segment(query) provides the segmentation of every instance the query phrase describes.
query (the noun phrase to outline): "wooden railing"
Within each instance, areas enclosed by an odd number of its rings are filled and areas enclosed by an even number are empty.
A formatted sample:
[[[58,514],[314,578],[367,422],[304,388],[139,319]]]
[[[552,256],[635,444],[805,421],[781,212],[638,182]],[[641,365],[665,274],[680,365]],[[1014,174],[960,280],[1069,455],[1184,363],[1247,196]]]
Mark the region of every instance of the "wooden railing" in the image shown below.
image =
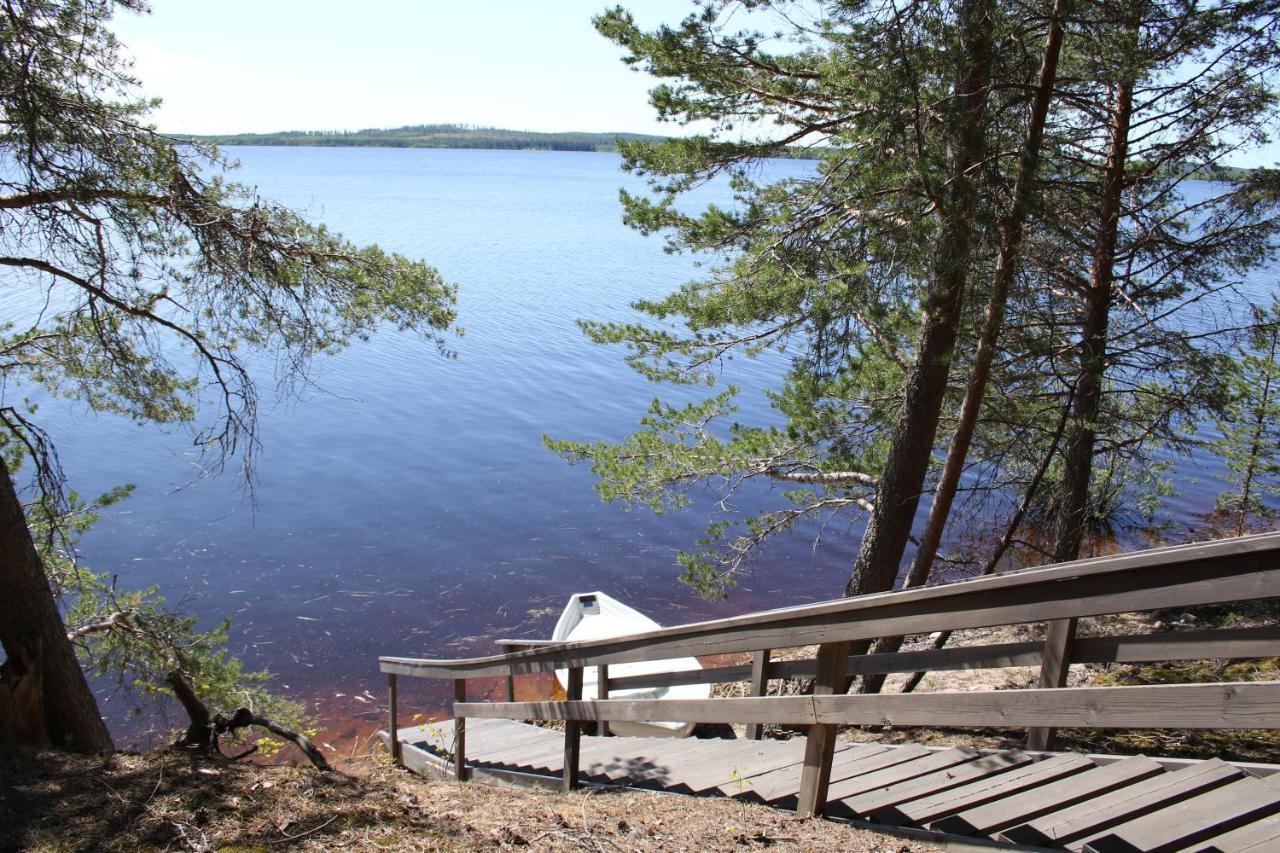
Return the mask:
[[[392,744],[398,760],[396,678],[402,676],[454,679],[456,734],[454,761],[460,778],[465,776],[465,718],[564,720],[566,724],[563,787],[577,786],[579,736],[583,722],[684,720],[694,722],[747,724],[749,736],[758,737],[762,723],[808,726],[798,811],[820,814],[829,778],[837,725],[857,724],[1030,727],[1029,747],[1043,748],[1053,727],[1138,728],[1280,728],[1280,682],[1214,683],[1119,687],[1060,688],[1069,663],[1115,663],[1280,656],[1280,626],[1187,631],[1142,635],[1075,638],[1076,618],[1280,597],[1280,532],[1089,559],[933,586],[780,609],[586,642],[498,640],[504,654],[459,660],[382,657],[379,664],[390,683]],[[1042,688],[985,692],[845,695],[849,678],[857,675],[1040,665]],[[879,637],[1050,621],[1046,640],[850,656],[850,643]],[[749,680],[753,696],[692,701],[607,699],[610,690]],[[610,664],[740,652],[754,652],[751,664],[612,678],[606,672]],[[568,668],[565,702],[513,702],[515,676]],[[466,702],[466,679],[505,677],[506,702]],[[769,679],[813,676],[813,696],[766,696]],[[583,667],[600,667],[601,700],[581,701]],[[772,661],[773,649],[818,645],[813,660]]]

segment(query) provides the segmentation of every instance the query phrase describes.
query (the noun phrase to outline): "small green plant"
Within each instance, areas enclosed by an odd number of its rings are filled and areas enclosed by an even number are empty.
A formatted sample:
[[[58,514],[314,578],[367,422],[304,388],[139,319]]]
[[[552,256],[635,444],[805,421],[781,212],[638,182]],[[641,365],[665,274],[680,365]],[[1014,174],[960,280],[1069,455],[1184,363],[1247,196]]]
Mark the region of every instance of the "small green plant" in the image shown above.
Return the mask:
[[[1224,460],[1229,472],[1224,478],[1233,488],[1218,494],[1216,512],[1227,521],[1235,535],[1242,535],[1250,529],[1250,520],[1272,519],[1277,513],[1266,501],[1280,495],[1280,300],[1274,299],[1268,309],[1254,307],[1254,325],[1250,331],[1248,343],[1241,351],[1229,382],[1232,395],[1217,425],[1222,437],[1210,443],[1210,448]]]

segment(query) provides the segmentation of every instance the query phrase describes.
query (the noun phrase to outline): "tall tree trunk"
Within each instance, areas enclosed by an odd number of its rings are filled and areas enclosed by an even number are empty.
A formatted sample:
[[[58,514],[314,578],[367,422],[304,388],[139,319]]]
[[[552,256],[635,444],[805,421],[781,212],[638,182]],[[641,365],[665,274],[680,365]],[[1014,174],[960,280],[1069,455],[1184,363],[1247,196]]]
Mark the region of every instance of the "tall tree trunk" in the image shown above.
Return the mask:
[[[0,640],[7,658],[0,670],[0,742],[98,752],[113,751],[113,744],[68,637],[6,464],[0,458],[0,590]]]
[[[1109,150],[1103,174],[1098,219],[1080,346],[1080,361],[1071,422],[1064,451],[1064,478],[1056,525],[1053,553],[1057,563],[1078,558],[1087,523],[1094,452],[1107,355],[1109,314],[1113,299],[1115,258],[1127,160],[1129,127],[1132,111],[1133,81],[1122,81],[1114,89]]]
[[[1055,84],[1063,34],[1062,17],[1069,12],[1067,0],[1057,0],[1052,11],[1036,92],[1030,108],[1028,126],[1010,210],[1001,223],[1001,240],[986,315],[969,381],[944,466],[906,585],[915,586],[926,583],[937,553],[976,427],[1003,323],[1008,295],[1015,275],[1025,221],[1028,213],[1040,163],[1043,134]]]
[[[1004,319],[1008,295],[1015,275],[1024,225],[1030,206],[1041,157],[1043,134],[1057,76],[1057,70],[1063,36],[1062,19],[1071,0],[1056,0],[1052,10],[1037,86],[1029,111],[1027,130],[1009,212],[1002,220],[999,251],[983,327],[958,419],[915,558],[905,583],[906,587],[920,586],[927,581],[953,504],[978,420]],[[877,643],[877,652],[890,653],[897,651],[904,639],[900,636],[884,638]],[[876,675],[863,679],[862,691],[869,693],[879,692],[886,676]]]
[[[991,68],[992,0],[964,0],[961,10],[961,60],[959,77],[949,111],[948,188],[941,212],[943,217],[924,304],[924,319],[900,411],[874,505],[845,593],[850,596],[882,591],[893,586],[910,533],[936,435],[962,309],[971,251],[977,194],[974,176],[984,157],[986,92]]]
[[[1114,268],[1128,152],[1128,136],[1132,110],[1133,80],[1124,80],[1114,86],[1108,157],[1104,168],[1090,277],[1086,294],[1085,314],[1080,343],[1080,360],[1070,426],[1063,456],[1063,485],[1057,515],[1053,554],[1056,563],[1078,558],[1091,507],[1090,492],[1098,417],[1100,413],[1107,354],[1109,316],[1113,298]],[[1039,682],[1041,688],[1063,687],[1068,677],[1071,644],[1075,633],[1075,619],[1050,622]],[[1029,729],[1028,748],[1043,750],[1052,748],[1055,732],[1046,726]]]

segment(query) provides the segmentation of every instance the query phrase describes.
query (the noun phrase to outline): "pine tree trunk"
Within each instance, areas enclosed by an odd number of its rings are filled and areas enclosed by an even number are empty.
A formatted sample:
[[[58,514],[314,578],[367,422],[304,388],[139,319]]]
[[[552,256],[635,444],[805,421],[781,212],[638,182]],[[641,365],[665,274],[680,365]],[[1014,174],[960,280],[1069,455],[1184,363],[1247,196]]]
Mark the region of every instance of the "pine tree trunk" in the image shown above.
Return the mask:
[[[1008,295],[1015,275],[1024,225],[1030,206],[1041,157],[1042,139],[1055,83],[1063,35],[1062,18],[1069,10],[1069,0],[1057,0],[1052,11],[1036,93],[1029,111],[1028,127],[1010,210],[1001,223],[1001,240],[985,320],[960,413],[913,565],[906,586],[922,585],[928,579],[954,499],[976,427],[1003,323]]]
[[[0,742],[92,752],[113,751],[113,744],[71,645],[5,462],[0,458],[0,604],[0,640],[7,658],[0,670]]]
[[[1110,146],[1103,177],[1098,221],[1080,345],[1080,363],[1071,424],[1064,451],[1064,474],[1061,501],[1058,509],[1053,554],[1057,563],[1077,559],[1087,525],[1097,420],[1100,413],[1107,354],[1109,316],[1113,298],[1115,257],[1127,159],[1129,126],[1132,112],[1133,82],[1125,81],[1117,85],[1114,93]]]
[[[964,0],[961,13],[962,68],[950,112],[948,189],[942,211],[943,218],[924,305],[924,320],[898,419],[870,518],[844,594],[851,596],[883,591],[893,586],[910,533],[935,440],[961,314],[970,259],[977,194],[973,176],[984,155],[986,89],[990,73],[992,17],[991,0]]]
[[[1042,139],[1055,83],[1063,35],[1062,19],[1070,0],[1057,0],[1052,10],[1036,92],[1029,110],[1028,126],[1010,210],[1001,223],[1001,241],[984,323],[964,399],[916,555],[905,583],[906,587],[918,586],[927,582],[952,506],[976,428],[1004,320],[1006,303],[1016,270],[1024,225],[1030,206],[1041,156]],[[897,652],[904,637],[886,637],[876,643],[876,652],[883,653]],[[880,692],[885,675],[873,675],[864,679],[862,689],[866,693]]]

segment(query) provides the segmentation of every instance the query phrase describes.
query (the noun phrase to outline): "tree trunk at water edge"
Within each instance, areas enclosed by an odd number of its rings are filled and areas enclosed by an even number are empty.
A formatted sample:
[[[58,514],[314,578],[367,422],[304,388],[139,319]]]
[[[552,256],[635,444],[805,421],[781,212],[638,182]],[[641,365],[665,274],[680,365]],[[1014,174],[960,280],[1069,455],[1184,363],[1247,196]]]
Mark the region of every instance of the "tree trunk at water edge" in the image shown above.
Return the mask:
[[[113,744],[65,629],[6,464],[0,458],[0,591],[0,640],[7,659],[0,668],[0,742],[35,747],[50,747],[89,752],[113,752]]]

